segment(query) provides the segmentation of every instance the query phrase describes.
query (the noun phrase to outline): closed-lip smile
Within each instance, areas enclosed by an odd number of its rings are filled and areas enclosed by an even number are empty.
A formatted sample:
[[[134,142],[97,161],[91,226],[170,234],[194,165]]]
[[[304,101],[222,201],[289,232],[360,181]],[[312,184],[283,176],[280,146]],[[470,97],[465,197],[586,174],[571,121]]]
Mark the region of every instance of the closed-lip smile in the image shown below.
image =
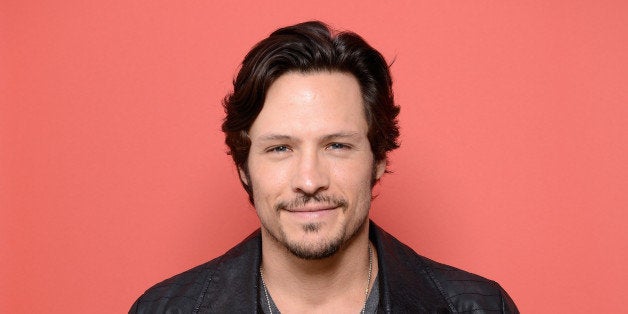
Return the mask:
[[[300,212],[316,212],[320,211],[333,210],[339,207],[338,205],[334,205],[320,204],[322,205],[317,205],[301,207],[295,208],[285,209],[286,211],[291,212],[299,213]]]

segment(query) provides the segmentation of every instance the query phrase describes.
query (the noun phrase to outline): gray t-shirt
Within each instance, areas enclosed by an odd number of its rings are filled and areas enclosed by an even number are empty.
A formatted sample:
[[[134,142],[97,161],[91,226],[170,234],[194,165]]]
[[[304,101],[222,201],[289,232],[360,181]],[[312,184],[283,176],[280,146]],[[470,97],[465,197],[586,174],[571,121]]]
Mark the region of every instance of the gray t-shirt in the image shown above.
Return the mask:
[[[366,302],[365,311],[366,314],[376,314],[379,303],[379,273],[375,279],[373,285]],[[261,280],[259,282],[260,290],[259,288],[258,298],[262,309],[264,314],[269,314],[269,307]],[[281,313],[274,302],[271,295],[269,293],[268,298],[270,302],[270,307],[272,310],[272,314],[279,314]]]

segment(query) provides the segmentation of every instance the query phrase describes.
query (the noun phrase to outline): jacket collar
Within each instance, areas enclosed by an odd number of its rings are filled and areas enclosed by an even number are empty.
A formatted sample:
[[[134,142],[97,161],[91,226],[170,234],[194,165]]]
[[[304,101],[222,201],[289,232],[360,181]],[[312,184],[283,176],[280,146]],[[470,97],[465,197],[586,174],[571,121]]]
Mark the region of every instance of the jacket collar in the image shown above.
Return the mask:
[[[444,301],[425,261],[411,249],[384,231],[370,220],[369,231],[370,241],[375,245],[378,254],[379,272],[379,291],[380,295],[379,308],[380,312],[440,312],[435,309],[448,309]],[[209,273],[197,303],[201,311],[206,310],[214,312],[232,312],[253,313],[259,310],[258,297],[260,286],[258,278],[261,259],[261,233],[259,229],[221,257],[215,270]]]
[[[448,307],[425,259],[417,254],[410,248],[383,230],[371,221],[369,231],[369,238],[378,250],[380,293],[379,311],[387,313],[395,312],[412,313],[438,313],[443,312],[448,313]]]

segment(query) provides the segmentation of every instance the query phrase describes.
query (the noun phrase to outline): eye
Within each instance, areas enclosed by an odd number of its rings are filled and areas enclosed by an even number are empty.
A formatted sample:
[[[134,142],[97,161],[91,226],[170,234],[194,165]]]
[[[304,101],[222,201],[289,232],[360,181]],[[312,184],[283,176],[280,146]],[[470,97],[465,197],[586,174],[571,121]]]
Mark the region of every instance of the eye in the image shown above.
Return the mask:
[[[289,147],[285,145],[277,145],[279,146],[274,146],[267,149],[266,152],[273,153],[280,153],[287,152],[289,151]]]
[[[333,150],[345,150],[351,148],[348,144],[340,143],[332,143],[328,145],[328,149],[329,148]]]

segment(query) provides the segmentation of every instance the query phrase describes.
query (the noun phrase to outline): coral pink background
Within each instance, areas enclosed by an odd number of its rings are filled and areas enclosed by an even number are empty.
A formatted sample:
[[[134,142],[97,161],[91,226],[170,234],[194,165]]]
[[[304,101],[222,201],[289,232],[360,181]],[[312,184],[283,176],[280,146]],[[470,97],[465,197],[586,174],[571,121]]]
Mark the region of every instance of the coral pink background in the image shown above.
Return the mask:
[[[396,97],[401,106],[402,148],[391,155],[393,174],[386,175],[378,189],[371,218],[424,255],[496,279],[507,289],[524,313],[604,313],[621,311],[626,295],[628,248],[628,6],[625,1],[274,1],[122,1],[34,1],[2,0],[0,8],[0,313],[118,313],[127,311],[134,300],[151,284],[222,254],[259,225],[238,182],[219,129],[223,115],[220,103],[246,51],[277,27],[314,18],[360,33],[393,63]]]

